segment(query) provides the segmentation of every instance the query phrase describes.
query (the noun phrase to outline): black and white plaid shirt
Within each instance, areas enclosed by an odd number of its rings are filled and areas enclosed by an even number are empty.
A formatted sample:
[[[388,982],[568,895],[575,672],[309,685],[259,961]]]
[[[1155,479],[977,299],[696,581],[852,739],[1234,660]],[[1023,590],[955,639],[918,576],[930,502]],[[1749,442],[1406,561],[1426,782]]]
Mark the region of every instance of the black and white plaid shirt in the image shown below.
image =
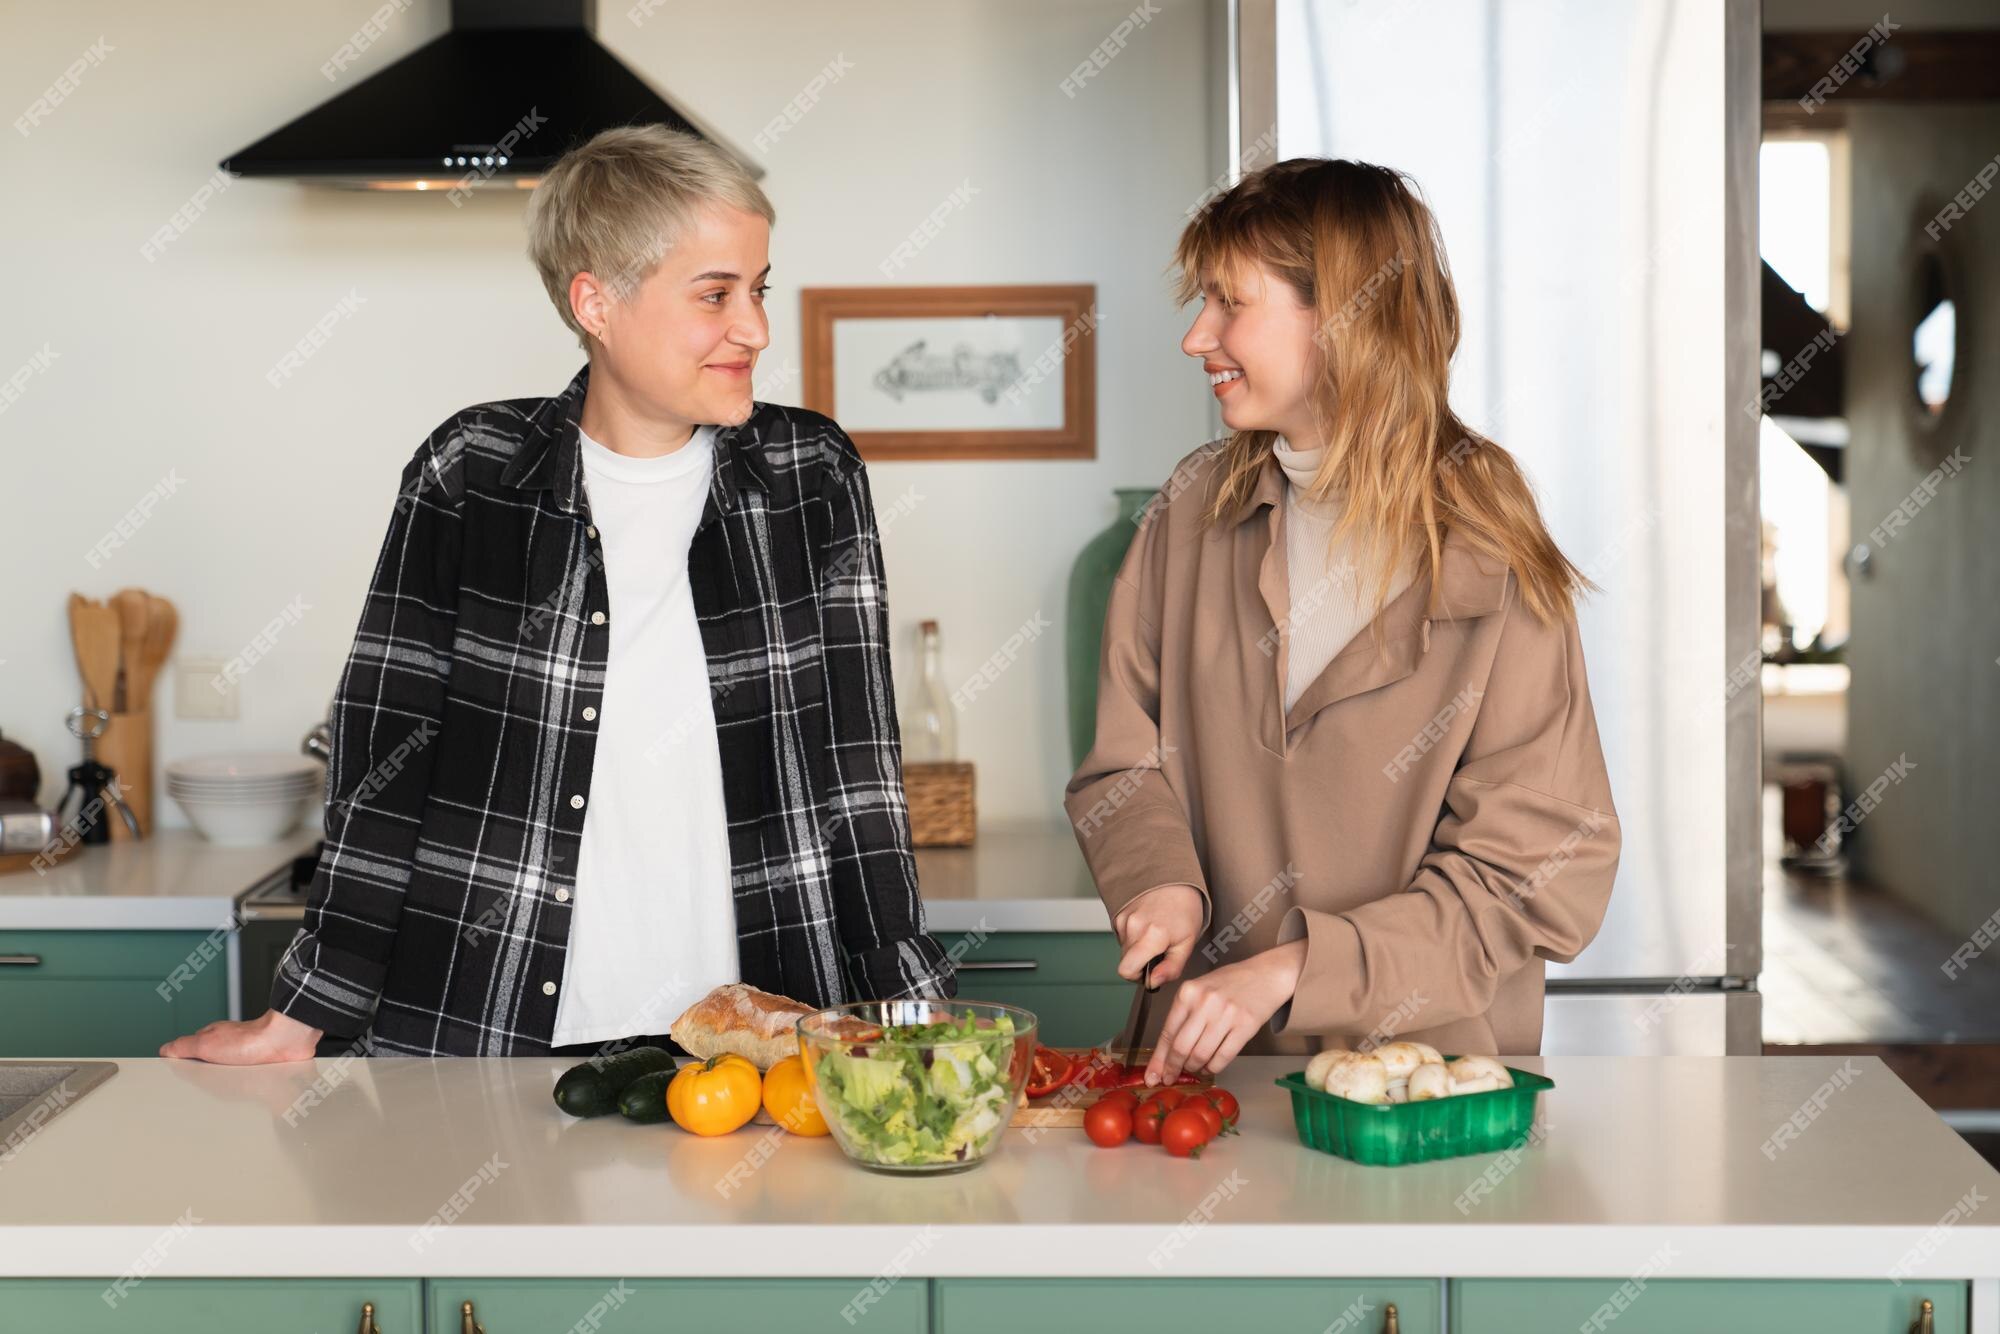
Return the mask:
[[[433,432],[409,463],[332,709],[326,842],[301,930],[281,961],[270,1005],[333,1036],[365,1035],[371,1050],[404,1054],[527,1055],[548,1050],[562,984],[579,845],[589,800],[611,608],[583,485],[577,428],[590,374],[587,365],[558,397],[489,403],[458,412]],[[759,403],[745,425],[717,431],[710,494],[687,561],[707,661],[722,768],[742,980],[815,1006],[897,995],[955,995],[955,967],[924,929],[901,774],[879,540],[866,473],[854,445],[834,422],[810,411]],[[633,1015],[633,1034],[661,1033],[679,1015],[673,1011]],[[676,893],[675,867],[660,867],[659,893]]]

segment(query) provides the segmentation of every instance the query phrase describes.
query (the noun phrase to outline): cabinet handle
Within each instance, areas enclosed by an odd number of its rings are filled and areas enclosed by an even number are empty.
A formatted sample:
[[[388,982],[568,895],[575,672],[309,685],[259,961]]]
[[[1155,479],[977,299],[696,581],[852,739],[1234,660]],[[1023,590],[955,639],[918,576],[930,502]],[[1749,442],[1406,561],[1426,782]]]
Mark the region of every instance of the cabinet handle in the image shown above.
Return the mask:
[[[1931,1299],[1924,1299],[1921,1303],[1919,1314],[1910,1327],[1910,1334],[1934,1334],[1934,1309]]]
[[[1397,1307],[1392,1302],[1385,1305],[1385,1315],[1383,1329],[1383,1334],[1399,1334],[1400,1327]]]
[[[364,1302],[361,1313],[357,1334],[380,1334],[379,1327],[374,1318],[374,1307],[372,1302]]]
[[[960,971],[1035,971],[1038,966],[1038,961],[1033,959],[1018,959],[1014,960],[959,961],[956,966]]]
[[[468,1300],[462,1303],[461,1310],[462,1315],[461,1334],[485,1334],[483,1327],[474,1319],[474,1304]]]
[[[42,962],[41,956],[32,954],[6,954],[0,956],[0,966],[39,966]]]

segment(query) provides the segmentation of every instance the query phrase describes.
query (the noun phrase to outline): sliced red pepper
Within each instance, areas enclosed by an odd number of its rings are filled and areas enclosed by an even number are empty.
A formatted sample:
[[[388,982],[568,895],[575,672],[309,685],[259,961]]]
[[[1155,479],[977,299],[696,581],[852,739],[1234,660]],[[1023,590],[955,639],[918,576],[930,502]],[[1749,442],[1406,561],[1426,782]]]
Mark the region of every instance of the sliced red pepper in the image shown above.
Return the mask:
[[[1073,1059],[1053,1049],[1037,1045],[1032,1060],[1026,1091],[1030,1099],[1046,1096],[1067,1083],[1074,1075],[1075,1063]]]

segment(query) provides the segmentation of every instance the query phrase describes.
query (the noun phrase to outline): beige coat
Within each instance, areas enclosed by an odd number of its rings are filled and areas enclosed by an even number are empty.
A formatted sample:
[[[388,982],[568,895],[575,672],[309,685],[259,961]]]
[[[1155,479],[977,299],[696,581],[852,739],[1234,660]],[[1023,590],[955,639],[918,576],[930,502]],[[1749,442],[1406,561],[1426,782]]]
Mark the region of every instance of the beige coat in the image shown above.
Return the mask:
[[[1190,454],[1144,520],[1113,586],[1105,628],[1095,744],[1068,785],[1065,805],[1106,907],[1114,915],[1141,893],[1178,882],[1198,886],[1207,904],[1202,936],[1186,971],[1193,976],[1303,936],[1308,952],[1294,997],[1245,1050],[1300,1053],[1396,1034],[1458,1053],[1533,1054],[1541,1047],[1544,960],[1570,961],[1597,932],[1610,892],[1621,843],[1574,622],[1545,627],[1521,604],[1514,576],[1451,536],[1443,544],[1440,609],[1426,616],[1427,583],[1421,578],[1378,613],[1385,648],[1364,628],[1283,715],[1288,639],[1282,474],[1268,459],[1253,496],[1220,526],[1203,525],[1218,473],[1212,448]],[[1170,990],[1151,1005],[1150,1039],[1169,1010]]]

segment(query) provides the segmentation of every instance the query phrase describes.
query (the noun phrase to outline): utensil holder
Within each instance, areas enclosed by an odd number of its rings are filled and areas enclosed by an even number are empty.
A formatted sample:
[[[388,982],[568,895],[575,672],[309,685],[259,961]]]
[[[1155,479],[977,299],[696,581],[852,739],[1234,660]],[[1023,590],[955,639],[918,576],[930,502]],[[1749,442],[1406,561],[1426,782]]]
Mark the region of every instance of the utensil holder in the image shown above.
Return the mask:
[[[113,713],[104,733],[95,741],[95,754],[99,760],[114,771],[119,794],[132,809],[143,838],[153,831],[153,791],[154,716],[150,710],[132,713]],[[115,812],[106,812],[112,840],[129,842],[134,836]]]
[[[967,762],[905,763],[904,779],[914,847],[965,847],[974,843],[976,824],[973,764]]]

